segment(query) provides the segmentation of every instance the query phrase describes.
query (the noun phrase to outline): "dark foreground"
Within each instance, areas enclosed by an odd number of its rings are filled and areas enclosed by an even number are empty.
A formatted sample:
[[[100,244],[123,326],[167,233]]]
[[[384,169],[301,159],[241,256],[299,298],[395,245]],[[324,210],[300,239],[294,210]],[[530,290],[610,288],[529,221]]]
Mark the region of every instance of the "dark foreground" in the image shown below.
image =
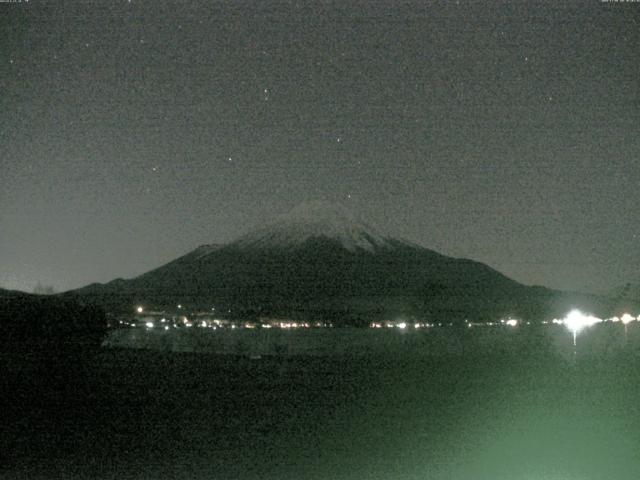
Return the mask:
[[[623,349],[605,358],[579,354],[575,360],[544,350],[518,355],[503,352],[432,357],[276,358],[249,359],[240,357],[107,349],[43,360],[36,354],[3,357],[2,412],[5,418],[0,435],[0,478],[7,479],[406,479],[637,479],[640,471],[640,359],[633,350]]]

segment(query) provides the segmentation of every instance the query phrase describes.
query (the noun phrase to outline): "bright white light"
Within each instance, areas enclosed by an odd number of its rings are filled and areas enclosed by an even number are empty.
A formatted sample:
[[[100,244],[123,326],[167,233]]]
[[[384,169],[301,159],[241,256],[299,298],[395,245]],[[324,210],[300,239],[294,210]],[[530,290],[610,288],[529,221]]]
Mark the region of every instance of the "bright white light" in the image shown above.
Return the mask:
[[[206,321],[202,321],[201,323],[201,327],[207,327],[207,323]]]
[[[180,304],[178,304],[177,307],[178,309],[182,309],[182,305]]]
[[[518,324],[518,320],[512,319],[510,319],[505,322],[507,326],[514,327],[516,327]]]
[[[407,325],[405,322],[402,322],[397,324],[397,327],[401,329],[405,329]]]
[[[564,320],[563,324],[573,332],[577,333],[583,329],[583,328],[591,326],[602,321],[602,320],[596,317],[584,314],[578,310],[572,310],[567,316]]]
[[[630,314],[626,313],[624,314],[623,314],[620,320],[622,321],[622,323],[626,325],[631,322],[635,320]]]
[[[149,322],[145,322],[147,323],[145,324],[147,328],[152,328],[154,327],[154,323],[150,321]]]
[[[136,309],[137,313],[143,313],[143,308],[142,306],[138,306]]]
[[[169,330],[169,326],[165,326],[164,328],[165,330]]]
[[[563,322],[566,327],[573,333],[573,339],[574,347],[576,344],[576,337],[579,332],[586,327],[590,327],[596,323],[602,322],[602,320],[596,317],[584,314],[578,310],[572,310],[565,318]]]

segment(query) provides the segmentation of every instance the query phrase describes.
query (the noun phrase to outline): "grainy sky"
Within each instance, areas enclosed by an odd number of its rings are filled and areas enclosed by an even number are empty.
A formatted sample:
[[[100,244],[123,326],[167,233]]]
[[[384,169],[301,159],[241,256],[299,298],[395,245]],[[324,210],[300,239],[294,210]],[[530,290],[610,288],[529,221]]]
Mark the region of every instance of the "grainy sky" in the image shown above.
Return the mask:
[[[480,260],[521,282],[568,289],[605,290],[637,277],[640,252],[640,3],[581,2],[389,1],[252,2],[167,1],[32,1],[0,4],[0,287],[31,290],[37,282],[63,289],[140,274],[204,243],[226,242],[267,218],[305,201],[322,200],[341,203],[380,228],[446,254]]]

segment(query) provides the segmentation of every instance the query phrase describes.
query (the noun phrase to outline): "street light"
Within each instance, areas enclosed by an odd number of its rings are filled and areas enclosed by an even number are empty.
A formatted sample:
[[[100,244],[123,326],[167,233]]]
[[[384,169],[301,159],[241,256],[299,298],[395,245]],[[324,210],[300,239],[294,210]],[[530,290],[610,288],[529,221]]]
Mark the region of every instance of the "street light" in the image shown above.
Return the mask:
[[[578,310],[572,310],[565,318],[563,322],[566,327],[572,332],[573,336],[573,344],[575,348],[576,342],[577,334],[585,328],[593,325],[602,321],[602,320],[596,317],[589,315],[584,314]]]
[[[631,314],[626,313],[622,315],[620,319],[624,326],[625,342],[627,341],[628,332],[627,325],[631,322],[635,320],[635,318],[630,315]]]

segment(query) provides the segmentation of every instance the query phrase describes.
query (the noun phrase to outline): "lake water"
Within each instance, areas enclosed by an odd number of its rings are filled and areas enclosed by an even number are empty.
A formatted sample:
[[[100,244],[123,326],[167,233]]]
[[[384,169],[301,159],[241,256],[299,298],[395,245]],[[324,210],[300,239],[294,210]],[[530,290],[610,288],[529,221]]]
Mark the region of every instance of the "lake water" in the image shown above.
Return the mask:
[[[570,334],[556,326],[543,329],[446,330],[422,332],[328,330],[269,332],[267,337],[251,337],[252,332],[228,331],[222,341],[193,339],[194,350],[207,351],[213,344],[234,350],[241,339],[241,355],[167,351],[188,341],[143,344],[156,333],[136,329],[139,349],[105,348],[69,367],[53,369],[58,377],[36,394],[18,374],[10,397],[4,395],[7,420],[0,436],[3,455],[0,478],[193,479],[516,479],[636,479],[640,468],[640,365],[637,325],[632,324],[625,338],[621,325],[602,325],[580,335],[575,353]],[[284,340],[306,347],[278,347],[281,353],[251,360],[246,354],[258,345],[268,346]]]
[[[345,356],[396,355],[429,356],[498,353],[515,355],[532,350],[549,349],[558,354],[570,357],[577,353],[604,356],[613,354],[622,349],[640,347],[640,331],[634,322],[626,327],[620,323],[597,324],[579,333],[578,344],[574,349],[572,334],[563,325],[521,326],[516,327],[498,326],[451,327],[447,326],[416,329],[409,326],[405,329],[393,328],[342,328],[248,329],[172,328],[122,328],[111,331],[103,343],[104,347],[134,348],[176,352],[194,352],[253,356],[264,355]]]

